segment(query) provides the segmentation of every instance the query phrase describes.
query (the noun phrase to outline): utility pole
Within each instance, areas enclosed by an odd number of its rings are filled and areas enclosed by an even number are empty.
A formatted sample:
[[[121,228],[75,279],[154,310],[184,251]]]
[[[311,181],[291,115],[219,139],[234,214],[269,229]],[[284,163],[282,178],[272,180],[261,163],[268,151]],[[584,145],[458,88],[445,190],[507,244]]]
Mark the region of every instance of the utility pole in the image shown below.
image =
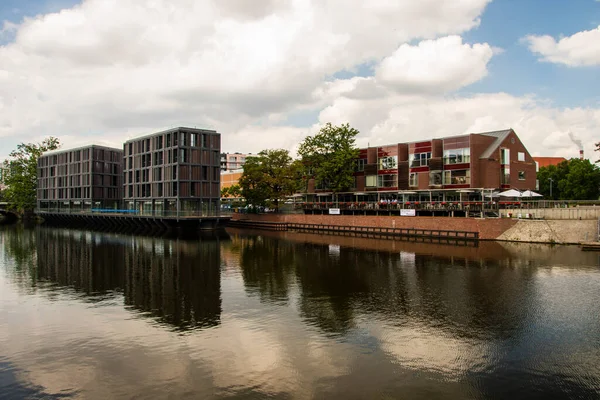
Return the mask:
[[[552,200],[552,190],[553,180],[552,178],[548,178],[550,182],[550,196]]]

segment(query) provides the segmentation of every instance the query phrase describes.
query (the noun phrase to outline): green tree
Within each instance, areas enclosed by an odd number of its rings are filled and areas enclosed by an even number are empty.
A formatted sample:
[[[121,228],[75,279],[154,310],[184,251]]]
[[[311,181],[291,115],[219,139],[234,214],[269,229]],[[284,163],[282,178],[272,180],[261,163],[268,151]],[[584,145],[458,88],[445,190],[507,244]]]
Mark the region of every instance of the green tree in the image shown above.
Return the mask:
[[[278,149],[276,150],[263,150],[256,156],[247,159],[244,165],[244,171],[239,181],[241,189],[241,193],[248,203],[254,206],[268,206],[273,205],[276,211],[279,209],[279,201],[292,194],[297,190],[298,184],[296,169],[296,164],[294,163],[287,150]]]
[[[7,187],[4,192],[4,197],[8,204],[8,208],[14,211],[22,214],[32,212],[36,206],[37,174],[37,169],[38,159],[44,152],[57,149],[60,145],[59,140],[53,136],[45,139],[40,143],[21,143],[10,154],[11,159],[4,161],[4,166],[7,171],[4,182]]]
[[[537,175],[539,183],[539,191],[546,199],[559,200],[597,200],[600,195],[600,168],[587,160],[573,159],[562,162],[556,166],[541,167]],[[552,196],[550,196],[550,183],[552,179]]]
[[[234,184],[228,188],[228,196],[236,198],[241,197],[242,193],[242,192],[241,188],[239,184]]]
[[[353,184],[354,163],[358,156],[359,151],[355,144],[355,139],[359,132],[348,124],[337,126],[327,123],[316,135],[306,137],[299,147],[298,153],[307,172],[305,176],[309,178],[313,176],[318,187],[325,187],[336,193],[350,190]]]

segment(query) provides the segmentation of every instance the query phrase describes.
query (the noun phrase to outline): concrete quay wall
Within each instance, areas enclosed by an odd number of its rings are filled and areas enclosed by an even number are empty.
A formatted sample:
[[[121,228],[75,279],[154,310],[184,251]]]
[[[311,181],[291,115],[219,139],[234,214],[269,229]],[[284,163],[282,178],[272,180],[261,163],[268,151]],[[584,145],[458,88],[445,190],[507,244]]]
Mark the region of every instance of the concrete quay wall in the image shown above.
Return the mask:
[[[600,207],[584,206],[579,207],[561,208],[510,209],[501,209],[500,212],[503,217],[507,217],[510,213],[514,219],[521,215],[521,218],[526,218],[527,214],[536,219],[557,220],[598,220],[600,217]]]
[[[294,214],[243,214],[235,213],[231,219],[251,221],[333,225],[348,226],[363,226],[441,230],[478,232],[480,240],[493,240],[517,242],[571,244],[594,241],[598,241],[598,220],[523,220],[507,218],[494,218],[488,219],[468,218],[432,217],[369,216],[359,215],[316,215]]]

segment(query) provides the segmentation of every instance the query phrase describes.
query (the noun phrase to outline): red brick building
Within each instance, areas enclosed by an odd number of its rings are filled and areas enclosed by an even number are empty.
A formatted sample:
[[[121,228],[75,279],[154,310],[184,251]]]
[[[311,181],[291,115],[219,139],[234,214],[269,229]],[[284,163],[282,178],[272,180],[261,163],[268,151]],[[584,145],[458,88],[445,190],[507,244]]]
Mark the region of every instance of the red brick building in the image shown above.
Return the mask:
[[[562,157],[533,157],[534,161],[538,164],[538,170],[542,167],[547,167],[552,165],[556,166],[562,162],[567,161],[566,158]]]
[[[515,132],[511,129],[499,131],[476,133],[410,143],[404,143],[361,149],[355,172],[355,194],[378,194],[380,198],[390,197],[382,194],[407,194],[418,199],[438,201],[442,200],[467,198],[471,196],[481,196],[485,191],[502,190],[513,188],[519,190],[536,189],[536,165],[533,159]]]

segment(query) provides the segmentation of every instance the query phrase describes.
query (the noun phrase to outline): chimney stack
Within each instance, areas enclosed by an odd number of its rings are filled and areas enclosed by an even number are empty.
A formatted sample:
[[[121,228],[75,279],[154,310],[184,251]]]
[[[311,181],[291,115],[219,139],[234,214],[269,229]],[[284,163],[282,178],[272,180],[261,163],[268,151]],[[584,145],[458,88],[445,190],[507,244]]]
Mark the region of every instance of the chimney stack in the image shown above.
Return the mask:
[[[583,160],[584,158],[584,151],[582,148],[579,152],[580,156],[580,160]]]

